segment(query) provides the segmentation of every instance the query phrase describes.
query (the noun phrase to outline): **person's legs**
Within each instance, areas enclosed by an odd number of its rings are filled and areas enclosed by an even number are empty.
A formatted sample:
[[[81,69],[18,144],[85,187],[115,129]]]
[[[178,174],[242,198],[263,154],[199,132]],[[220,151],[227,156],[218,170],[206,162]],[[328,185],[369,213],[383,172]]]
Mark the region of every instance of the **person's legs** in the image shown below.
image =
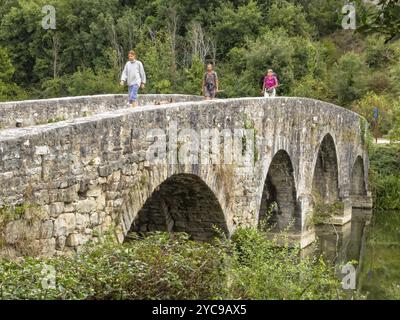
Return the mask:
[[[274,88],[271,93],[271,97],[275,97],[276,95],[276,88]]]
[[[137,97],[139,86],[137,85],[131,85],[133,86],[129,86],[129,102],[132,108],[137,107]]]
[[[131,107],[132,103],[131,98],[132,86],[128,86],[128,105],[130,105]]]
[[[204,99],[206,100],[210,100],[211,98],[211,94],[206,85],[204,88]]]
[[[211,89],[210,95],[210,99],[215,99],[216,94],[216,90],[214,88],[212,91]]]

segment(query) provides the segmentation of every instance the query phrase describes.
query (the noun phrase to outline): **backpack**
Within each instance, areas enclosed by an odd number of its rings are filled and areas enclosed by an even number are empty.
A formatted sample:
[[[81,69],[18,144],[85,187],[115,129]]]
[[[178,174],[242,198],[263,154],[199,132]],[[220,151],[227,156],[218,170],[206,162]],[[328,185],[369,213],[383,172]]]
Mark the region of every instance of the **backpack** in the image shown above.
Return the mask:
[[[215,83],[207,82],[206,83],[207,79],[207,71],[204,75],[204,81],[208,91],[212,91],[215,87],[215,84],[217,79],[215,71],[213,71],[212,76],[213,74],[214,82]]]

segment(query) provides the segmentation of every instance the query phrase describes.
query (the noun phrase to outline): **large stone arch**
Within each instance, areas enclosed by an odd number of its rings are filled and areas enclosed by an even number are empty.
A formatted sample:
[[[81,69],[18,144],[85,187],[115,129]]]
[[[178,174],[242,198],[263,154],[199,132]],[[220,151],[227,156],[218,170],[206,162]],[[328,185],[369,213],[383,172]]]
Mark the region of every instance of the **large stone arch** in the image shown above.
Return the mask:
[[[183,173],[180,173],[172,175],[155,188],[142,207],[132,220],[129,231],[140,232],[152,232],[156,231],[173,232],[185,232],[191,235],[192,239],[198,241],[208,241],[217,235],[215,227],[228,234],[228,229],[223,210],[217,198],[213,192],[203,180],[198,175]]]
[[[329,133],[324,136],[321,142],[318,149],[314,167],[312,182],[312,195],[315,202],[321,202],[327,204],[331,204],[339,201],[340,194],[339,185],[338,154],[337,156],[336,146],[333,137]]]
[[[274,156],[270,165],[268,171],[264,184],[259,213],[259,223],[262,223],[267,214],[272,214],[267,221],[274,226],[275,231],[281,231],[290,227],[292,231],[297,231],[301,230],[301,218],[297,200],[297,193],[292,162],[288,153],[283,150],[279,150]]]
[[[352,167],[351,177],[350,188],[350,195],[353,196],[366,196],[367,194],[367,190],[365,180],[365,178],[364,161],[362,157],[358,156],[355,161],[353,166]]]

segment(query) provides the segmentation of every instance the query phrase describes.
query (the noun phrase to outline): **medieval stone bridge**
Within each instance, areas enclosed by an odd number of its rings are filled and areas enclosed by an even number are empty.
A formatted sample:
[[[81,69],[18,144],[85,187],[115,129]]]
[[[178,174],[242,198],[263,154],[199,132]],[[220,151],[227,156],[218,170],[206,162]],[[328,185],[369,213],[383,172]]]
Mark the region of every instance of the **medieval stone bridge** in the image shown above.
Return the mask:
[[[304,247],[314,240],[313,215],[320,203],[329,204],[336,208],[336,215],[329,218],[331,223],[343,224],[349,221],[353,207],[372,207],[368,190],[368,158],[365,138],[366,122],[355,113],[331,104],[304,98],[250,98],[204,101],[199,97],[179,95],[143,95],[137,109],[127,108],[125,95],[104,95],[98,96],[0,103],[0,209],[3,242],[9,250],[19,250],[23,239],[41,248],[42,253],[49,254],[78,250],[86,242],[97,239],[108,230],[114,230],[121,242],[130,230],[141,231],[161,230],[174,232],[187,231],[195,240],[208,240],[215,235],[215,226],[230,236],[239,225],[256,226],[270,212],[274,232],[287,229],[291,237]],[[184,132],[211,132],[210,138],[224,138],[220,141],[237,141],[231,137],[239,136],[241,156],[253,149],[246,161],[237,161],[222,151],[224,161],[216,161],[211,156],[205,161],[184,162],[179,157],[182,144],[192,158],[205,150],[194,148],[190,136],[180,135]],[[152,149],[154,144],[167,142],[167,148]],[[174,140],[178,147],[170,157]],[[158,161],[149,161],[149,151],[155,157]],[[244,132],[254,132],[250,136]]]

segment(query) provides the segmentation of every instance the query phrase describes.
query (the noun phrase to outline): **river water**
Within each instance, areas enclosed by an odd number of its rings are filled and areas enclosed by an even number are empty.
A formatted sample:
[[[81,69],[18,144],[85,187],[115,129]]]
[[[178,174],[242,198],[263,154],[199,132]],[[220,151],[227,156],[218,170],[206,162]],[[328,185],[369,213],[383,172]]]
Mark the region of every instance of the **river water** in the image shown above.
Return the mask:
[[[323,254],[326,260],[338,266],[338,276],[341,277],[342,266],[351,261],[355,263],[356,271],[356,290],[348,290],[349,298],[355,293],[367,299],[400,299],[400,211],[381,211],[375,212],[363,210],[353,210],[353,217],[352,221],[344,226],[332,226],[328,225],[318,226],[316,230],[318,239],[317,250]]]

